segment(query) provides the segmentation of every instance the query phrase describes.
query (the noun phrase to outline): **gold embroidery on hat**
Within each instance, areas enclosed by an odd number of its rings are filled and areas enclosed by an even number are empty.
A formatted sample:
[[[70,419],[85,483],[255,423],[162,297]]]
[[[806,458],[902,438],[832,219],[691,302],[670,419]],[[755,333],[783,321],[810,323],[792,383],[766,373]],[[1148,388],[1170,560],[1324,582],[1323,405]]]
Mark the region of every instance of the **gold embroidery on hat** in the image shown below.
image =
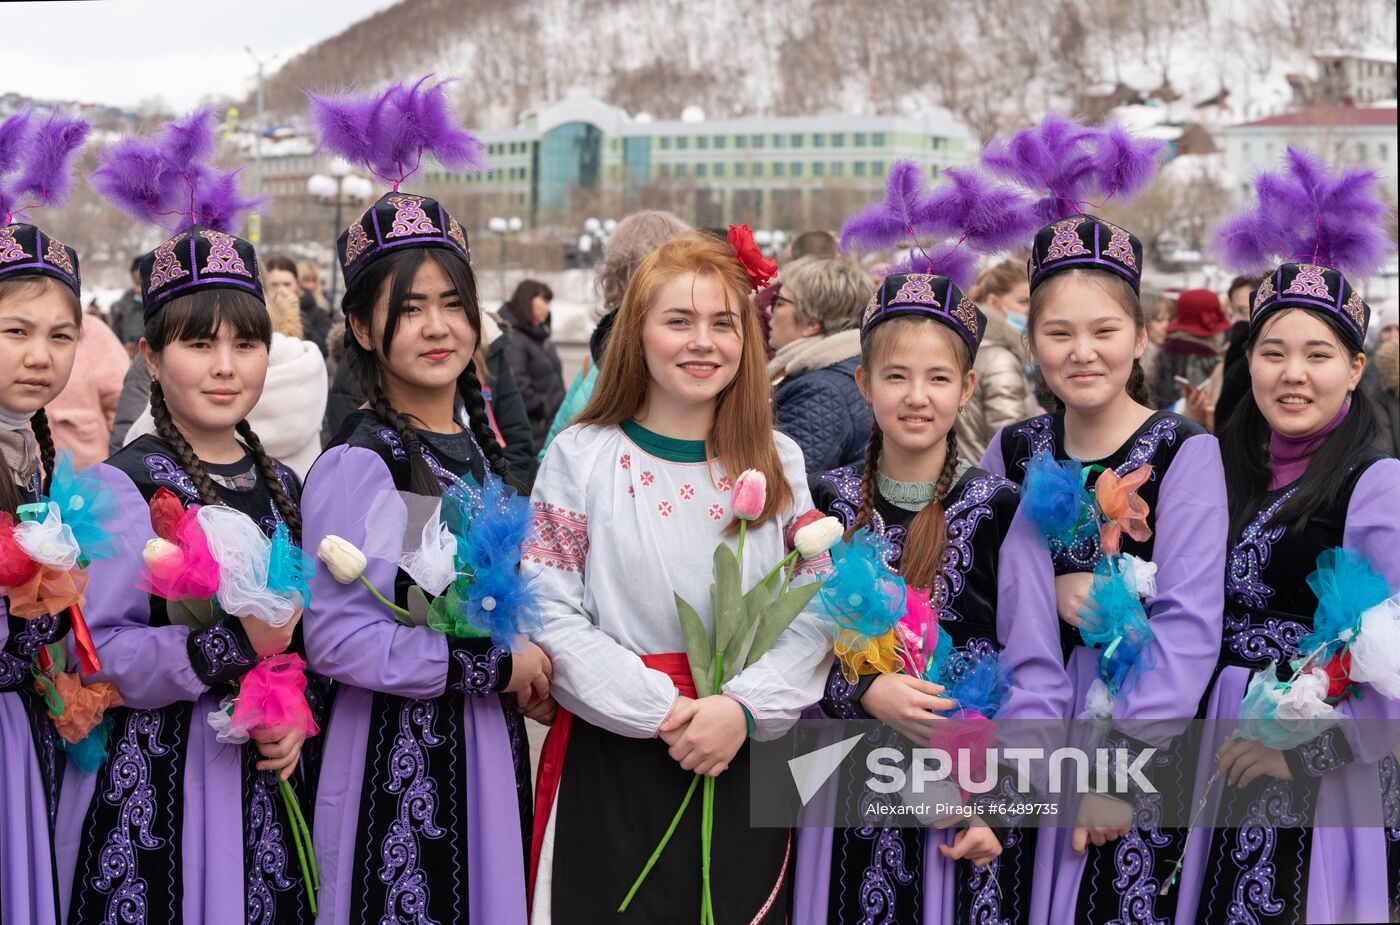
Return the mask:
[[[0,228],[0,263],[6,263],[25,258],[30,256],[14,238],[15,226],[11,225]]]
[[[364,251],[370,247],[371,243],[363,228],[361,223],[357,222],[348,228],[348,235],[346,247],[346,264],[353,263]]]
[[[1264,304],[1275,295],[1272,275],[1265,277],[1256,292],[1252,313],[1257,313]]]
[[[1078,229],[1085,219],[1082,217],[1074,217],[1054,223],[1052,240],[1047,250],[1043,263],[1070,257],[1090,254],[1079,236]]]
[[[1138,269],[1135,256],[1132,248],[1130,236],[1126,230],[1110,224],[1104,223],[1111,231],[1110,243],[1104,252],[1105,256],[1116,260],[1125,266],[1135,271]]]
[[[467,242],[461,225],[454,219],[449,219],[448,236],[461,247],[464,252],[469,252]]]
[[[951,313],[952,317],[961,323],[971,334],[975,340],[978,333],[977,309],[972,301],[967,297],[963,295],[956,307]]]
[[[176,280],[190,275],[189,271],[181,265],[174,251],[177,244],[184,240],[181,238],[168,241],[155,249],[155,259],[149,283],[149,289],[153,291]]]
[[[1365,312],[1363,299],[1357,291],[1353,290],[1350,296],[1344,305],[1342,309],[1353,322],[1358,330],[1365,332]]]
[[[251,277],[252,276],[235,247],[234,238],[226,233],[209,230],[199,232],[211,245],[208,257],[200,272],[204,274],[236,274]]]
[[[49,242],[46,248],[45,259],[50,264],[63,270],[70,276],[76,277],[76,272],[72,264],[67,248],[55,238],[49,238]]]
[[[440,232],[423,210],[422,206],[424,201],[422,197],[408,195],[390,196],[387,201],[396,207],[396,211],[390,232],[385,235],[385,239],[422,234],[435,234]]]
[[[911,303],[928,305],[934,307],[942,307],[931,286],[932,277],[927,274],[909,274],[894,297],[890,300],[890,304],[901,303]]]
[[[1325,269],[1320,266],[1309,264],[1301,264],[1295,278],[1283,294],[1300,295],[1325,300],[1332,298],[1323,274]]]

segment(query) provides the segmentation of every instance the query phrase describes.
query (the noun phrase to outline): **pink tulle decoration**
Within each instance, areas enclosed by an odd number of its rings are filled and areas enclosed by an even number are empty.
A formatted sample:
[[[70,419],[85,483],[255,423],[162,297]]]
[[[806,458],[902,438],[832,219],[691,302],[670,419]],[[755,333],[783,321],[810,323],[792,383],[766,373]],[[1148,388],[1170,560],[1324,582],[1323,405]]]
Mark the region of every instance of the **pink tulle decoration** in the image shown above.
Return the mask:
[[[973,710],[959,710],[950,716],[947,722],[936,725],[930,743],[932,748],[945,750],[950,759],[950,780],[958,781],[959,777],[970,782],[983,780],[986,773],[987,757],[990,750],[996,747],[998,739],[998,728],[996,722]],[[966,748],[966,766],[962,765],[963,756],[958,753]]]
[[[938,624],[937,613],[931,602],[929,590],[912,587],[906,587],[906,609],[895,629],[900,646],[900,653],[908,672],[918,677],[924,676],[928,658],[933,654],[925,649],[931,644],[936,646],[938,639]]]
[[[300,655],[285,653],[264,660],[242,678],[232,716],[232,728],[246,731],[265,726],[281,732],[298,727],[310,737],[320,732],[305,697],[306,684],[305,664]]]
[[[188,508],[175,528],[169,547],[162,547],[163,553],[146,555],[144,568],[138,584],[141,589],[167,600],[206,600],[214,597],[219,589],[219,566],[212,554],[196,516],[200,506],[193,505]]]

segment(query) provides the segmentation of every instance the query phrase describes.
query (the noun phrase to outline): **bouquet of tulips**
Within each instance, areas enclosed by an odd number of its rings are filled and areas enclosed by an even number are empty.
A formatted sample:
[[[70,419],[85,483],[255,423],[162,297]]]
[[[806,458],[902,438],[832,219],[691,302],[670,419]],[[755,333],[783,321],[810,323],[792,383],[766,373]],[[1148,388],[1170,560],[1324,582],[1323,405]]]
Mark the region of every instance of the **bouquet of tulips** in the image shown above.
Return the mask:
[[[61,746],[83,771],[93,771],[105,760],[108,723],[103,722],[106,709],[122,704],[120,694],[110,681],[84,685],[79,677],[101,671],[101,663],[83,615],[82,602],[88,583],[87,566],[92,560],[109,557],[115,548],[110,538],[117,505],[98,478],[86,471],[76,471],[71,452],[64,450],[58,455],[47,497],[18,508],[19,521],[0,513],[0,592],[7,596],[9,612],[25,620],[67,612],[71,622],[78,672],[69,671],[63,643],[55,642],[41,648],[34,656],[35,689],[43,697]]]
[[[292,540],[287,525],[279,523],[271,540],[249,516],[225,505],[185,505],[164,487],[156,492],[149,504],[151,523],[157,535],[143,549],[142,589],[166,600],[170,620],[199,630],[228,615],[252,616],[274,627],[283,627],[311,602],[309,580],[315,565]],[[246,743],[254,731],[301,729],[309,738],[320,731],[306,698],[305,661],[293,652],[261,659],[206,718],[220,742],[236,745]],[[290,784],[279,776],[279,790],[288,816],[313,915],[319,880],[306,821]]]
[[[840,522],[811,512],[800,523],[793,540],[795,548],[750,589],[744,591],[741,576],[747,524],[761,515],[766,503],[766,477],[758,470],[745,470],[736,481],[731,496],[731,508],[740,525],[736,551],[722,540],[713,552],[712,625],[708,629],[693,606],[677,593],[674,597],[697,695],[702,698],[721,692],[725,684],[764,655],[821,588],[820,581],[789,589],[797,558],[819,559],[840,535]],[[710,880],[715,778],[695,775],[669,827],[617,910],[624,913],[660,856],[703,781],[701,838],[702,842],[702,925],[714,925]]]

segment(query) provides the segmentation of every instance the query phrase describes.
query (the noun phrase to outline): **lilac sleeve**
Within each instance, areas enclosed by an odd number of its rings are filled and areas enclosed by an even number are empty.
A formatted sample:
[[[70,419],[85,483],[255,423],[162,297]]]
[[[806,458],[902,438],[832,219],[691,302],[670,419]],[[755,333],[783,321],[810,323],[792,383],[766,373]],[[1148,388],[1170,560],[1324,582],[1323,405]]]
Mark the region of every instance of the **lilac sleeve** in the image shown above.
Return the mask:
[[[155,536],[145,499],[128,476],[114,467],[102,463],[90,469],[116,498],[122,531],[115,536],[116,548],[110,557],[92,560],[87,569],[89,580],[83,611],[104,669],[93,678],[115,683],[126,706],[138,709],[156,709],[177,702],[195,700],[210,689],[190,659],[191,630],[183,625],[150,626],[150,595],[139,587],[143,548]]]
[[[1153,561],[1157,567],[1157,593],[1144,602],[1154,637],[1149,649],[1150,669],[1117,698],[1115,723],[1190,718],[1211,679],[1221,645],[1224,599],[1224,577],[1228,521],[1223,468],[1217,438],[1203,433],[1187,439],[1164,474],[1157,500]],[[1135,738],[1154,738],[1133,731]]]
[[[989,444],[981,460],[978,464],[980,468],[984,469],[994,474],[1005,476],[1006,472],[1005,462],[1002,453],[1002,437],[1006,426],[1004,426],[997,430]]]
[[[352,686],[417,699],[434,699],[445,692],[449,673],[449,645],[445,636],[424,626],[404,627],[359,581],[342,585],[319,562],[311,582],[312,606],[303,614],[303,629],[309,668],[316,673]],[[380,491],[395,491],[392,477],[383,461],[369,449],[339,445],[323,454],[308,474],[302,495],[303,547],[313,555],[325,537],[335,534],[358,547],[364,545],[367,527],[366,512]],[[397,573],[397,563],[370,558],[364,572],[366,580],[391,600]]]
[[[1008,720],[1061,720],[1069,716],[1072,686],[1065,668],[1060,642],[1054,587],[1054,574],[1050,553],[1036,526],[1018,510],[1001,546],[998,563],[997,630],[1004,665],[1012,671],[1012,691],[996,716]]]
[[[1384,576],[1389,590],[1394,593],[1400,592],[1400,499],[1400,460],[1388,457],[1371,465],[1358,481],[1351,496],[1344,534],[1344,546],[1362,554],[1376,570]],[[1392,730],[1400,727],[1400,700],[1383,696],[1368,684],[1363,684],[1361,696],[1346,698],[1337,711],[1355,720],[1368,721],[1361,725],[1343,724],[1355,760],[1371,763],[1379,761],[1397,745],[1397,735],[1377,735],[1380,729]],[[1379,721],[1391,721],[1384,726]]]

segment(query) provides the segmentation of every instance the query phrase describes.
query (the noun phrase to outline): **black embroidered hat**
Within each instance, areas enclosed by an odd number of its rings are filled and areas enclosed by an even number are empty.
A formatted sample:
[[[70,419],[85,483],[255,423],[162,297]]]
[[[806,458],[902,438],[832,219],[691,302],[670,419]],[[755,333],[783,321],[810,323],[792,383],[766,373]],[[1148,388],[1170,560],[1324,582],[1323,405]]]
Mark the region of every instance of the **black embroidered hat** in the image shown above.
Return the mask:
[[[437,200],[424,196],[394,191],[385,194],[339,237],[337,251],[347,289],[364,270],[379,258],[402,248],[437,248],[449,250],[469,262],[470,253],[466,235],[462,227]]]
[[[1251,333],[1255,332],[1265,318],[1283,309],[1298,308],[1320,313],[1337,331],[1344,341],[1358,351],[1364,343],[1372,310],[1339,270],[1310,263],[1284,263],[1265,276],[1256,292],[1250,315]]]
[[[1057,272],[1072,269],[1094,269],[1106,271],[1125,279],[1136,293],[1140,291],[1143,248],[1140,241],[1128,231],[1091,215],[1079,214],[1058,220],[1043,227],[1035,236],[1028,267],[1032,290]]]
[[[968,348],[970,359],[974,360],[985,330],[986,317],[952,280],[936,274],[903,273],[887,276],[867,306],[862,317],[860,335],[863,343],[874,328],[885,321],[900,317],[927,317],[945,325],[960,336]]]
[[[51,277],[63,283],[77,295],[81,296],[81,286],[78,254],[75,250],[45,233],[35,225],[23,223],[0,226],[0,280],[37,275]]]
[[[149,319],[173,299],[202,290],[231,289],[248,293],[265,302],[259,268],[252,243],[225,232],[197,225],[180,232],[140,259],[139,272],[142,287],[144,318]]]

